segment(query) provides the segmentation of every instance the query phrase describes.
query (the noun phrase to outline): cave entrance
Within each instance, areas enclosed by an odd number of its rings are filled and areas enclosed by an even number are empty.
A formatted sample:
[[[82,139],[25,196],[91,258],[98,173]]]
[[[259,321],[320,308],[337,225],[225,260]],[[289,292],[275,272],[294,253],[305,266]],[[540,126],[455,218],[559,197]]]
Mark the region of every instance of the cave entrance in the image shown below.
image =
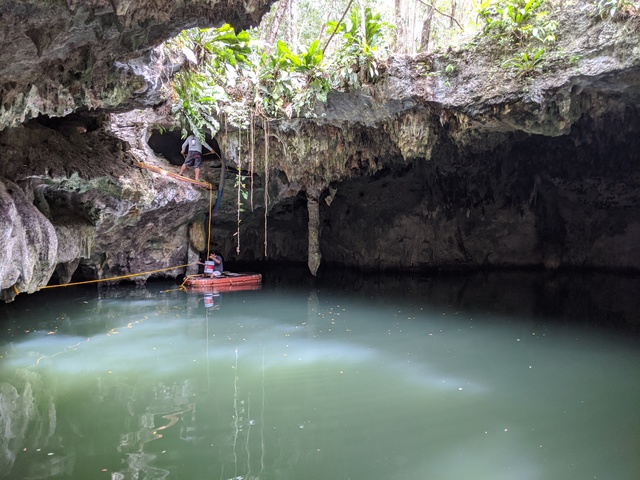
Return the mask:
[[[159,128],[154,128],[150,137],[147,143],[156,155],[164,157],[170,164],[177,166],[181,166],[184,160],[184,158],[180,152],[184,141],[179,130],[164,131]],[[205,137],[206,143],[211,146],[217,154],[209,155],[204,146],[202,158],[203,162],[213,161],[216,166],[220,165],[221,151],[217,141],[208,134]]]

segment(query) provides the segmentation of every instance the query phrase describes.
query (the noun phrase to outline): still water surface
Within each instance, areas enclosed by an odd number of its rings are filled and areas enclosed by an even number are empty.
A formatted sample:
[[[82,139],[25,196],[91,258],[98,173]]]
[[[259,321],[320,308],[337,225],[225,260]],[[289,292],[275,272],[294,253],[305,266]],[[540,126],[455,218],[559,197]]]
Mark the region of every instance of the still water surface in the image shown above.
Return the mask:
[[[96,290],[76,287],[24,296],[0,309],[0,479],[288,479],[581,480],[600,479],[633,480],[640,478],[640,343],[637,332],[637,279],[612,282],[503,275],[496,279],[482,276],[417,279],[343,278],[319,283],[268,281],[260,291],[222,293],[212,298],[157,284]],[[606,295],[607,284],[619,296],[617,300]]]

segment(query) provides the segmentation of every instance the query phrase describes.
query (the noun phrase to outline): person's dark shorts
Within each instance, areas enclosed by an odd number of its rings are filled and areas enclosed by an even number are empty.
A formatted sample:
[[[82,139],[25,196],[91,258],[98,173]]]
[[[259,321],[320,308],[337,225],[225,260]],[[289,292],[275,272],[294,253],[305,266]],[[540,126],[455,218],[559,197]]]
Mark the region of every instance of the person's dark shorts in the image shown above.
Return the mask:
[[[186,157],[184,164],[189,167],[201,168],[200,167],[202,162],[202,156],[201,152],[195,151],[189,151]]]

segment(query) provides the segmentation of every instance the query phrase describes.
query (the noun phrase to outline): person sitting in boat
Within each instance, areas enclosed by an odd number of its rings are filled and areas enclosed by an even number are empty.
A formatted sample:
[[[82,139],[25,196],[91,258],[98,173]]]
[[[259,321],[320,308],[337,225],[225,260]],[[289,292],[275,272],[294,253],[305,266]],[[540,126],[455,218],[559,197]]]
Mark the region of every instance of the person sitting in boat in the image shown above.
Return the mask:
[[[210,277],[216,277],[221,276],[224,269],[223,268],[223,259],[221,255],[217,252],[214,252],[209,255],[209,260],[215,263],[214,264],[214,269],[212,273],[211,272]]]

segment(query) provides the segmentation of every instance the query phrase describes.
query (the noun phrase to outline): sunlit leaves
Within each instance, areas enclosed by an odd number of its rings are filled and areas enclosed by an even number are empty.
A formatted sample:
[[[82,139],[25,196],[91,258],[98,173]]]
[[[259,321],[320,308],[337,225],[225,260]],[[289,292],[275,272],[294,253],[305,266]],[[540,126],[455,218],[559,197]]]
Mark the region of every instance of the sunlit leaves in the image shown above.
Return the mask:
[[[258,113],[271,117],[302,115],[312,115],[316,101],[325,101],[329,88],[329,78],[323,71],[323,53],[317,39],[297,54],[283,41],[278,42],[273,52],[267,53],[257,41],[252,40],[249,33],[244,31],[237,33],[227,24],[217,29],[195,29],[183,32],[167,45],[167,52],[180,52],[188,61],[173,79],[175,98],[173,112],[184,129],[193,129],[199,137],[204,135],[199,129],[206,128],[214,135],[220,127],[216,119],[223,115],[232,126],[247,127],[251,114]]]
[[[558,27],[558,22],[550,17],[547,11],[540,9],[545,5],[545,0],[485,0],[479,5],[478,13],[484,22],[484,33],[497,40],[504,45],[517,48],[518,54],[503,63],[503,67],[515,69],[520,77],[530,75],[542,66],[547,51],[556,41],[556,31]]]
[[[198,61],[196,56],[194,52],[189,48],[185,46],[182,47],[182,52],[189,61],[197,65]]]
[[[341,43],[336,53],[336,59],[335,63],[338,67],[334,77],[336,87],[343,85],[357,88],[361,83],[370,82],[375,82],[379,77],[378,65],[382,57],[386,57],[387,38],[392,29],[391,25],[383,21],[380,14],[374,14],[368,6],[364,11],[364,23],[358,8],[353,7],[346,21],[340,24],[336,22],[327,22],[328,32],[335,32],[341,36]],[[384,51],[379,54],[380,49]]]
[[[555,42],[555,31],[557,27],[557,22],[549,19],[548,12],[540,10],[546,0],[506,0],[492,1],[484,0],[478,8],[478,14],[484,22],[484,33],[493,35],[499,39],[507,39],[523,46],[532,36],[543,42]]]

